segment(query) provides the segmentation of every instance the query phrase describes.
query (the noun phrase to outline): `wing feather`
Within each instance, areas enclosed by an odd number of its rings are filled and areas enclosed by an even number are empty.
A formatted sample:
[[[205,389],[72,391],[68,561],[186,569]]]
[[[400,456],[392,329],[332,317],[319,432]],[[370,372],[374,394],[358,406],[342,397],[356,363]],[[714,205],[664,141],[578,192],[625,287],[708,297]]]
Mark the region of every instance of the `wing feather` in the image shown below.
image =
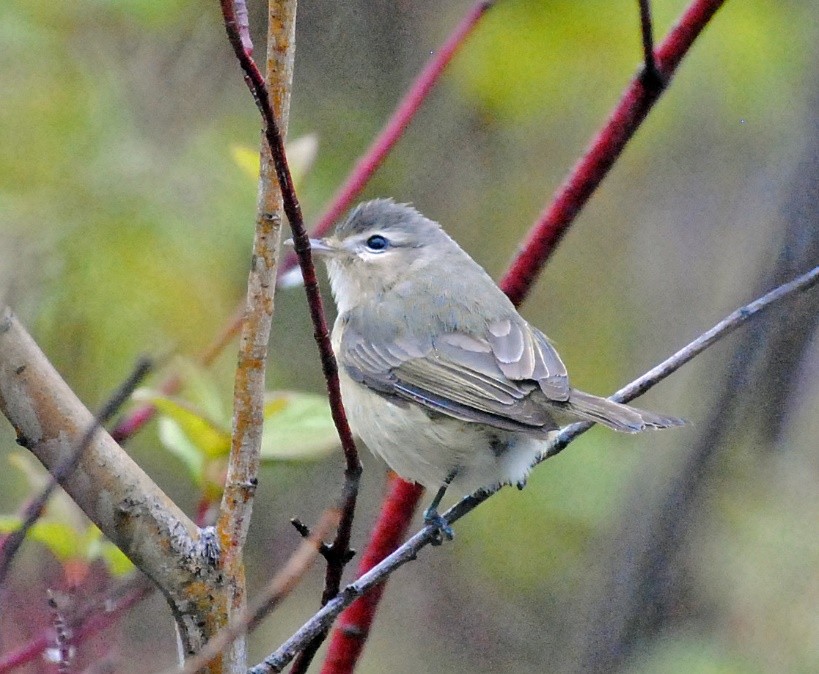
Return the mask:
[[[435,338],[419,339],[401,335],[375,345],[366,341],[352,319],[346,323],[340,346],[341,361],[351,378],[382,394],[417,403],[435,412],[508,430],[527,430],[556,427],[549,401],[564,402],[570,393],[565,367],[545,336],[516,315],[489,324],[484,335],[478,336],[457,332],[449,332]]]

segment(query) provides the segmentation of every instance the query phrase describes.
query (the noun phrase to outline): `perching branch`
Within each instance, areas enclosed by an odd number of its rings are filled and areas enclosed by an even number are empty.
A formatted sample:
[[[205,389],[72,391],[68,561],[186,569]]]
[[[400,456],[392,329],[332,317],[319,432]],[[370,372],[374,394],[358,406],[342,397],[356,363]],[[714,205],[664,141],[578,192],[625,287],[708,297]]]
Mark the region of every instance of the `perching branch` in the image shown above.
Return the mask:
[[[309,641],[329,627],[342,610],[364,594],[385,581],[394,571],[417,557],[418,552],[435,540],[437,530],[435,526],[426,526],[371,570],[346,587],[340,595],[329,602],[276,651],[258,665],[250,669],[251,674],[267,674],[271,672],[280,672]],[[611,396],[612,401],[627,402],[637,397],[664,379],[707,348],[771,306],[794,294],[808,290],[819,282],[819,266],[798,278],[775,289],[764,296],[738,309],[695,340],[633,382]],[[580,422],[566,427],[552,440],[546,444],[538,464],[554,456],[594,424]],[[453,524],[499,490],[478,492],[464,498],[442,515],[448,524]]]
[[[605,125],[592,141],[589,148],[564,181],[523,244],[521,251],[499,284],[517,306],[523,301],[540,271],[580,211],[603,179],[664,89],[680,62],[724,0],[693,0],[656,52],[655,64],[658,60],[661,76],[657,81],[643,76],[646,68],[635,76]],[[359,656],[377,608],[379,596],[370,595],[364,604],[353,609],[342,620],[343,624],[351,623],[353,637],[347,636],[337,629],[332,636],[327,664],[322,674],[339,674],[352,671],[352,667]],[[391,532],[406,529],[422,492],[417,486],[404,483],[396,486],[382,505],[382,513],[369,541],[365,557],[373,550],[387,550]],[[651,33],[650,16],[646,16],[647,0],[640,0],[644,46]],[[412,499],[416,502],[411,508],[398,508]],[[387,517],[400,512],[400,517]]]

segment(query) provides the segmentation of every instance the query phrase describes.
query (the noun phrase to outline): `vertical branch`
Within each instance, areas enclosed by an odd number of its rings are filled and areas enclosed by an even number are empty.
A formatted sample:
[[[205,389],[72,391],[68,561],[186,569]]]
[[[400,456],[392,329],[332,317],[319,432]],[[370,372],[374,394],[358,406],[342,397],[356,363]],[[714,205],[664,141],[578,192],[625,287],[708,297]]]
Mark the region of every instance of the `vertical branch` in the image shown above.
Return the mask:
[[[259,188],[255,231],[235,380],[232,443],[223,497],[217,525],[222,553],[222,562],[228,593],[225,617],[230,623],[245,612],[246,592],[242,557],[251,515],[257,479],[263,424],[266,364],[274,304],[275,281],[282,223],[283,199],[268,141],[262,140]],[[240,62],[253,64],[252,73],[245,69],[245,78],[249,85],[261,84],[271,116],[280,120],[281,128],[286,130],[289,108],[295,45],[295,0],[284,0],[270,3],[268,27],[267,81],[263,81],[250,56],[252,50],[247,27],[247,12],[244,2],[223,0],[222,7],[228,36]],[[245,668],[246,652],[244,637],[232,642],[227,659],[238,671]],[[258,105],[262,96],[251,87]]]

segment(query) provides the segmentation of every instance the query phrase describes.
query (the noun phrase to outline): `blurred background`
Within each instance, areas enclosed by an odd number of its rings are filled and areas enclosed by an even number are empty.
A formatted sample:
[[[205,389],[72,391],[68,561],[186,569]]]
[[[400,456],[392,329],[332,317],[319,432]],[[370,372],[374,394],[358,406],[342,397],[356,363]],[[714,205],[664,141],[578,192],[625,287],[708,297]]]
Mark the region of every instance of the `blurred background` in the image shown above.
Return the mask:
[[[459,524],[454,543],[427,552],[392,578],[359,672],[819,672],[819,405],[818,290],[725,339],[646,396],[639,405],[691,420],[685,429],[625,438],[597,428],[535,472],[526,491],[505,490]],[[141,0],[56,2],[3,0],[0,11],[0,292],[82,400],[95,410],[129,371],[139,353],[196,355],[218,333],[244,295],[255,208],[256,183],[235,163],[231,147],[258,143],[259,118],[229,49],[215,2]],[[819,262],[819,67],[819,24],[813,2],[727,2],[696,44],[667,92],[564,240],[521,311],[554,340],[577,386],[605,395],[671,354],[734,309]],[[616,102],[640,63],[641,45],[636,2],[501,0],[484,20],[365,193],[410,202],[443,225],[497,279],[526,231]],[[290,137],[316,134],[319,152],[299,191],[307,222],[318,215],[416,74],[472,3],[353,0],[301,4]],[[339,452],[322,461],[265,467],[254,512],[248,563],[252,590],[273,574],[300,542],[287,520],[313,521],[340,490],[342,461]],[[174,663],[176,650],[171,616],[162,598],[154,595],[79,655],[109,658],[118,672],[147,672]],[[323,385],[302,290],[294,287],[277,293],[269,372],[270,388],[322,392]],[[62,582],[49,550],[31,542],[1,594],[0,650],[50,623],[44,590]],[[255,663],[293,632],[318,606],[324,571],[318,567],[251,639],[251,662]],[[128,445],[130,454],[190,513],[199,495],[177,458],[162,448],[152,424]],[[385,468],[367,452],[353,547],[362,550],[383,493]],[[0,513],[17,512],[30,487],[7,463],[17,448],[10,426],[2,420],[0,434]],[[232,387],[235,344],[216,363],[213,376],[227,404]],[[686,5],[677,0],[653,2],[658,40]],[[263,54],[263,3],[250,5],[257,53]]]

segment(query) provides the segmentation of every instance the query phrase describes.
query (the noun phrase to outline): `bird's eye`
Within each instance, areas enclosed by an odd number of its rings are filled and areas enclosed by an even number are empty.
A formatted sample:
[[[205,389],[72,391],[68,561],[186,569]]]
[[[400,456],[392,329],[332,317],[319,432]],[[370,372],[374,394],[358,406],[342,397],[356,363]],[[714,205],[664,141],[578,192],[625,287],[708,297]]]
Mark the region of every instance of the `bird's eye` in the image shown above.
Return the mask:
[[[384,250],[388,247],[389,243],[385,237],[381,235],[374,235],[369,237],[366,241],[366,245],[369,250],[375,252],[379,252]]]

